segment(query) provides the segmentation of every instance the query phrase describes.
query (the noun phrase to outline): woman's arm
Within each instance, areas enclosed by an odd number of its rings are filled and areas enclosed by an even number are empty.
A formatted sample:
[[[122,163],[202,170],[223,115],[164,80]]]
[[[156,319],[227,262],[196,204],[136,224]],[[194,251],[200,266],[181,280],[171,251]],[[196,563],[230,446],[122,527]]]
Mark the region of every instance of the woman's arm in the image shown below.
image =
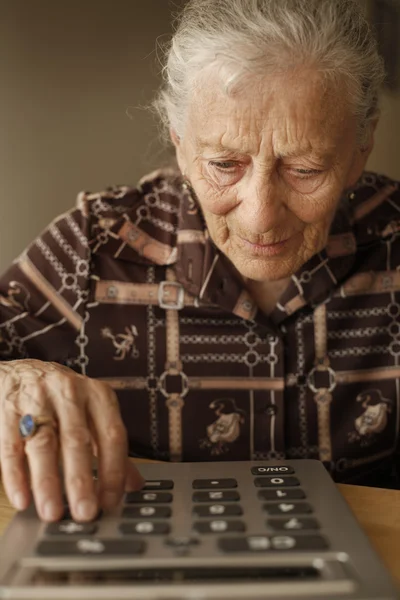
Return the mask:
[[[93,518],[99,507],[110,508],[118,502],[125,487],[136,490],[144,482],[128,459],[127,438],[116,395],[107,385],[76,373],[57,363],[65,363],[83,327],[90,280],[89,213],[83,197],[79,208],[55,220],[31,245],[6,272],[0,280],[0,464],[6,492],[16,508],[25,509],[32,493],[40,518],[50,521],[59,518],[63,510],[60,475],[58,465],[62,461],[65,487],[73,516],[83,520]],[[18,431],[19,418],[27,414],[47,417],[55,425],[45,425],[30,439],[22,441]],[[92,476],[93,445],[97,449],[99,482],[96,494]]]

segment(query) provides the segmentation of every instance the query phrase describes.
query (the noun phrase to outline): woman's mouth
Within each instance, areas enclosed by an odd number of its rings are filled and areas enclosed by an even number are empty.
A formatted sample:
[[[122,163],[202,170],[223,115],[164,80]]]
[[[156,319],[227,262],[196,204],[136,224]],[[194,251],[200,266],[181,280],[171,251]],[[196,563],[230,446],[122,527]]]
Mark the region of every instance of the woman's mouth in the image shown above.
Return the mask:
[[[239,236],[241,241],[246,249],[250,251],[250,253],[261,256],[265,256],[270,257],[277,256],[282,253],[286,250],[292,238],[292,236],[282,241],[274,243],[265,244],[253,243],[246,239]]]

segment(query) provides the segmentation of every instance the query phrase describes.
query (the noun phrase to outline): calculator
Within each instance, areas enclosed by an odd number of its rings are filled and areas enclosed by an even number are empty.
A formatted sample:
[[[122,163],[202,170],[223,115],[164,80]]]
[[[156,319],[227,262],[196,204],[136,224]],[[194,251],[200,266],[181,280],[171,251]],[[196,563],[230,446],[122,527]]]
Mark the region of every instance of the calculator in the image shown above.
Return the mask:
[[[389,576],[322,463],[314,460],[261,461],[178,463],[152,463],[138,466],[147,483],[142,490],[126,494],[116,510],[101,514],[92,522],[79,523],[73,520],[66,504],[63,519],[50,525],[40,521],[33,506],[15,516],[0,541],[0,597],[15,600],[29,599],[180,600],[305,600],[372,599],[389,600],[400,598]]]

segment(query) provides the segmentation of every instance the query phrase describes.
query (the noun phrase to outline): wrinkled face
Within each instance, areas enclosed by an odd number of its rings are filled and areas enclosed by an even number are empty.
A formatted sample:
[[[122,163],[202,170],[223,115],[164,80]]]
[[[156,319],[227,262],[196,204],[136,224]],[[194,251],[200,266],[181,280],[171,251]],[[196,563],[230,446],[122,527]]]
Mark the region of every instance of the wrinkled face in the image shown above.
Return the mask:
[[[361,152],[356,142],[356,121],[346,104],[343,90],[322,85],[317,73],[308,71],[286,76],[277,75],[258,81],[254,80],[233,95],[226,95],[216,78],[208,77],[193,95],[183,139],[178,139],[172,131],[180,168],[190,181],[199,200],[211,237],[216,245],[231,261],[244,277],[258,281],[277,281],[293,274],[310,258],[325,246],[331,223],[343,191],[356,183],[365,165],[369,152]]]

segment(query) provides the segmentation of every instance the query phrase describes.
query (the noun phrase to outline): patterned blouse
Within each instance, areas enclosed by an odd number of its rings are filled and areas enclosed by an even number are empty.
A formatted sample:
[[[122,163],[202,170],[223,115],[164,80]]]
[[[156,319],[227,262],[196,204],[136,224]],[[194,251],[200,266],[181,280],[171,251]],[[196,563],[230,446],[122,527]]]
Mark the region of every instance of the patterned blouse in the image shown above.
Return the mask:
[[[295,274],[270,315],[261,312],[243,285],[235,268],[211,241],[196,202],[173,171],[158,171],[141,180],[137,187],[118,186],[99,193],[80,193],[76,208],[56,219],[7,270],[0,280],[0,358],[4,360],[31,358],[61,363],[85,375],[105,381],[117,392],[132,454],[174,461],[310,458],[322,460],[335,480],[374,484],[374,473],[390,473],[395,486],[400,466],[400,195],[397,184],[383,176],[365,173],[356,187],[342,198],[326,248],[312,258]]]

